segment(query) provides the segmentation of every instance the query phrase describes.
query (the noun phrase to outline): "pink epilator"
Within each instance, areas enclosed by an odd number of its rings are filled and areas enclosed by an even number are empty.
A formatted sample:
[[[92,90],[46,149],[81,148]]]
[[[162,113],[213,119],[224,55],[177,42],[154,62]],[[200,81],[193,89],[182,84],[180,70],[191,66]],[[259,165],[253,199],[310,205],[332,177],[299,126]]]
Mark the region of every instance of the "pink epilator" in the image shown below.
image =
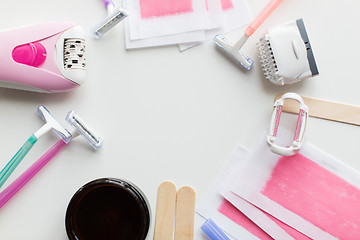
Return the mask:
[[[68,91],[78,86],[84,81],[86,76],[85,61],[85,32],[82,27],[71,23],[61,22],[49,22],[8,30],[0,31],[0,38],[2,42],[0,46],[0,87],[12,88],[17,89],[40,92],[51,93]]]

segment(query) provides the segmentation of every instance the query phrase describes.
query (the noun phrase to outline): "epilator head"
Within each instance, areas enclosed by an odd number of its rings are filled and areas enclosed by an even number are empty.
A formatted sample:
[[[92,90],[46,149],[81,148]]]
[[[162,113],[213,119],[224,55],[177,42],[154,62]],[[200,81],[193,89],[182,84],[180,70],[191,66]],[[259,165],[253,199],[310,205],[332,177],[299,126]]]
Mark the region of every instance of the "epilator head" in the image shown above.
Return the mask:
[[[3,87],[50,93],[68,91],[82,84],[86,77],[85,48],[85,30],[81,27],[70,23],[56,22],[51,22],[14,29],[0,31],[0,38],[3,42],[0,46],[0,86]]]
[[[318,74],[318,70],[306,30],[302,19],[297,20],[272,28],[260,40],[258,47],[260,56],[260,60],[266,79],[273,83],[278,85],[291,84]]]

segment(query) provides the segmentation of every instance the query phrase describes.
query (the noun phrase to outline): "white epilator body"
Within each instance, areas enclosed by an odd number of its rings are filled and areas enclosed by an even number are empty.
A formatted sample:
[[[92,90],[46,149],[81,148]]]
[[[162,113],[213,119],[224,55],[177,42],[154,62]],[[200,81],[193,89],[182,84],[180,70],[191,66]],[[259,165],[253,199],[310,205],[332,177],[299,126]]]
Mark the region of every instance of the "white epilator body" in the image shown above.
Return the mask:
[[[275,27],[269,30],[260,41],[258,45],[260,55],[260,59],[266,78],[271,82],[278,85],[291,84],[300,81],[304,79],[318,74],[318,72],[312,51],[303,22],[301,19]]]

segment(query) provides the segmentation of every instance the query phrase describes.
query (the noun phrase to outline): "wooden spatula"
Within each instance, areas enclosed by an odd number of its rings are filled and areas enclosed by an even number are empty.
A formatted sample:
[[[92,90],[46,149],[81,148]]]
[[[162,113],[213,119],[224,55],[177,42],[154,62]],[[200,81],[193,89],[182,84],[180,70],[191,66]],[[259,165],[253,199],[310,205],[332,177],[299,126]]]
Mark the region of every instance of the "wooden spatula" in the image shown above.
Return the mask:
[[[154,240],[173,240],[173,233],[175,217],[176,195],[177,195],[176,186],[172,183],[167,181],[160,184],[158,188],[157,203],[155,222]]]
[[[328,120],[360,126],[360,107],[331,101],[324,100],[308,97],[300,96],[303,98],[304,102],[309,108],[309,116]],[[289,100],[284,102],[284,105],[282,111],[292,113],[298,113],[299,109],[298,103],[294,101]],[[280,94],[276,96],[275,101],[280,98],[284,94]]]
[[[190,187],[186,186],[179,189],[177,193],[176,202],[176,208],[175,235],[174,240],[193,240],[194,236],[194,223],[195,201],[195,191]]]

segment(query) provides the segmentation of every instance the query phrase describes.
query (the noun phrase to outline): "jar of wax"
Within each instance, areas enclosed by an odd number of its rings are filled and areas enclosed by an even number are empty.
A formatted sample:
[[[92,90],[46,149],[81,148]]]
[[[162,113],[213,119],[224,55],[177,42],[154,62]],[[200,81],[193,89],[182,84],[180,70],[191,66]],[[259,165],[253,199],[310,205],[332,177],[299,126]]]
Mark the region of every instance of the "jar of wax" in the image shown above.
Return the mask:
[[[103,178],[89,182],[78,190],[72,198],[68,206],[66,214],[66,229],[69,239],[93,240],[105,239],[110,240],[114,239],[125,240],[143,240],[146,238],[150,224],[150,206],[146,197],[142,191],[132,183],[121,179],[111,178]]]

